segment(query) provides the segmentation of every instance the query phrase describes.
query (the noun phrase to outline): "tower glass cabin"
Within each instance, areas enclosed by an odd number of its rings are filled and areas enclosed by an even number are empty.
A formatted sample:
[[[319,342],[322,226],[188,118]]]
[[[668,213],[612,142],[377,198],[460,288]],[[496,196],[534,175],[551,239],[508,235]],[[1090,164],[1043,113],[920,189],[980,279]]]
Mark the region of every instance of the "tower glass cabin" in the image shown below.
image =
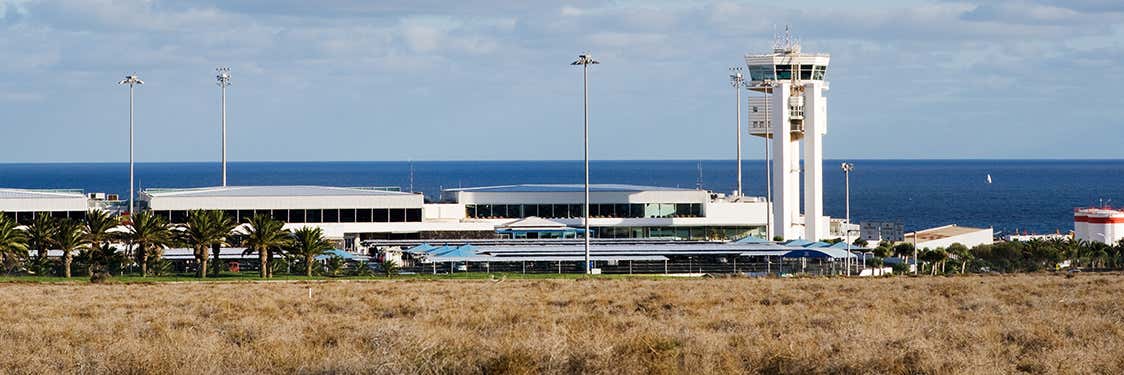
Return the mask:
[[[769,139],[773,151],[772,164],[772,235],[792,239],[820,240],[829,236],[829,218],[823,216],[823,192],[822,140],[827,130],[826,101],[824,93],[829,88],[825,79],[830,57],[827,53],[802,53],[798,44],[788,41],[777,44],[772,53],[744,56],[750,76],[749,88],[764,95],[749,98],[749,134]],[[803,173],[803,214],[800,205],[800,173]],[[801,156],[804,162],[801,170]]]

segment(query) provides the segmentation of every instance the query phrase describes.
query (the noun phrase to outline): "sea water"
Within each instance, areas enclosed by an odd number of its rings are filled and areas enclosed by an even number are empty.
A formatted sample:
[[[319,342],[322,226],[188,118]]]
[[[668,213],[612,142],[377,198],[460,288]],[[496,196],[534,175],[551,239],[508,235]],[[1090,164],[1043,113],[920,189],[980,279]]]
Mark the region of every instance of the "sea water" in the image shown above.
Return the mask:
[[[967,226],[994,227],[997,232],[1010,233],[1016,230],[1043,233],[1072,230],[1072,208],[1096,205],[1124,205],[1124,160],[847,160],[856,166],[850,177],[852,221],[897,221],[910,230],[954,223]],[[344,186],[396,186],[425,194],[429,200],[449,199],[441,190],[453,188],[529,183],[582,183],[582,161],[395,161],[387,162],[234,162],[229,164],[229,185],[267,185],[300,184]],[[705,189],[729,194],[735,187],[735,162],[731,160],[647,160],[639,161],[591,161],[592,183],[616,183]],[[0,164],[0,187],[33,188],[68,188],[128,195],[128,165],[124,163],[36,163],[32,164]],[[216,186],[221,182],[218,162],[198,163],[138,163],[135,177],[140,188],[166,188]],[[825,215],[844,217],[844,176],[837,161],[824,161]],[[743,164],[743,190],[746,195],[765,196],[766,188],[763,160],[746,160]]]

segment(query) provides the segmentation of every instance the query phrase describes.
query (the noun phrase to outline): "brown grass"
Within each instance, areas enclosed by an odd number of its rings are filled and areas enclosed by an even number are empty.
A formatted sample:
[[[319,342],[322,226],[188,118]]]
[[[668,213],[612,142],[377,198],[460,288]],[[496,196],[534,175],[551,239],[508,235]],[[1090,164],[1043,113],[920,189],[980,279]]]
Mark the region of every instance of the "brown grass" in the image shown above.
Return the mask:
[[[866,279],[550,280],[462,281],[397,281],[330,283],[253,283],[114,285],[0,284],[0,373],[211,373],[806,373],[1124,373],[1124,275],[1047,276],[1023,275],[983,277]]]

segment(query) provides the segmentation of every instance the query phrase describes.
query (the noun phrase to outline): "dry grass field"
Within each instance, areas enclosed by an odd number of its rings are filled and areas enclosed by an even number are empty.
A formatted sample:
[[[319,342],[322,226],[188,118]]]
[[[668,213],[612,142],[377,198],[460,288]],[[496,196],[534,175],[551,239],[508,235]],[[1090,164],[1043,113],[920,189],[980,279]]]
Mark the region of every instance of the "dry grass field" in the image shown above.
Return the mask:
[[[1015,276],[861,279],[737,279],[637,280],[607,279],[474,281],[396,281],[309,283],[0,284],[0,373],[193,373],[924,373],[1124,373],[1124,275],[1021,275]]]

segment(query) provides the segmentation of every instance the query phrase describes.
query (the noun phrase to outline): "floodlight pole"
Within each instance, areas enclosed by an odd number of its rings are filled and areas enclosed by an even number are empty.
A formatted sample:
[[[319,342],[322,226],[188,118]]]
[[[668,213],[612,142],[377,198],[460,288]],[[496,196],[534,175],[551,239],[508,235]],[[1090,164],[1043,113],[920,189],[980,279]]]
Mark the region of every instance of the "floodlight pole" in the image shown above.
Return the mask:
[[[741,87],[744,82],[744,77],[739,67],[730,68],[732,74],[730,74],[731,83],[735,90],[736,94],[736,140],[737,144],[736,149],[736,180],[737,178],[735,196],[740,198],[743,194],[742,183],[743,182],[742,175],[741,127],[740,104],[740,93]]]
[[[119,84],[125,84],[129,85],[129,119],[130,121],[129,136],[129,208],[128,213],[130,218],[134,211],[134,207],[135,185],[134,181],[135,177],[134,168],[134,89],[135,85],[144,84],[135,73],[132,75],[127,75],[124,80],[119,81]]]
[[[844,201],[846,202],[846,223],[851,223],[851,171],[854,171],[854,164],[848,163],[844,163],[839,166],[843,169],[844,183],[844,188],[846,192]]]
[[[229,67],[217,67],[218,74],[216,77],[221,90],[221,186],[227,187],[227,162],[226,143],[227,139],[226,134],[226,89],[230,84],[230,71]]]
[[[589,151],[589,121],[588,78],[588,66],[592,64],[599,64],[599,62],[593,59],[589,52],[579,55],[577,60],[570,64],[583,66],[583,90],[584,112],[584,208],[583,216],[584,236],[585,274],[592,274],[590,248],[590,225],[589,221],[590,205]]]

